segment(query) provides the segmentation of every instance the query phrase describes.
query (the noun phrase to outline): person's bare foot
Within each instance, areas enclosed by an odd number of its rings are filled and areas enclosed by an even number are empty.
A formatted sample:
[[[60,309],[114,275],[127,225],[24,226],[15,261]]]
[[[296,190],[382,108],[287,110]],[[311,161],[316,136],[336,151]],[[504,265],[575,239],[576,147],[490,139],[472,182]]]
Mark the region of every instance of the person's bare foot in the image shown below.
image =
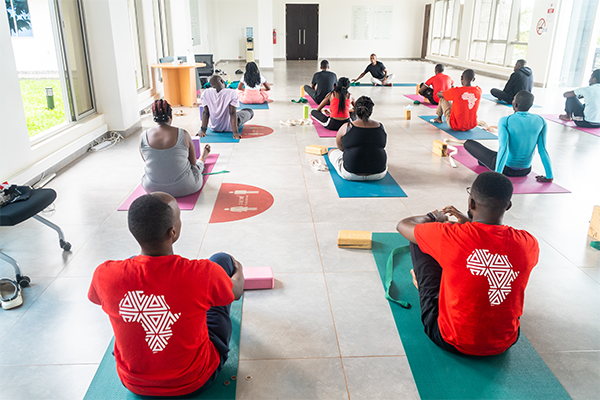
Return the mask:
[[[572,119],[566,114],[560,114],[559,116],[559,120],[560,119],[564,121],[571,121]]]
[[[203,149],[202,152],[202,154],[200,158],[203,162],[205,162],[209,154],[210,154],[211,148],[209,144],[206,144]]]
[[[413,269],[411,269],[410,272],[412,276],[413,280],[413,283],[414,285],[417,289],[418,291],[418,285],[415,274]]]
[[[443,122],[441,118],[442,117],[438,117],[433,120],[431,121],[434,123],[441,123]]]

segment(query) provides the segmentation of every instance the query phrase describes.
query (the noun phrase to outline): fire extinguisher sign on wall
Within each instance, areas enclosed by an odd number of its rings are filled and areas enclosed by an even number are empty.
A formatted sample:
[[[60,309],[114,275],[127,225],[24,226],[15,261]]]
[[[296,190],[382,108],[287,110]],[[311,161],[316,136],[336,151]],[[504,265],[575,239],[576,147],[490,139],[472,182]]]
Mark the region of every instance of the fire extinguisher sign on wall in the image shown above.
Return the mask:
[[[277,38],[276,29],[273,29],[273,44],[276,44],[277,42]]]

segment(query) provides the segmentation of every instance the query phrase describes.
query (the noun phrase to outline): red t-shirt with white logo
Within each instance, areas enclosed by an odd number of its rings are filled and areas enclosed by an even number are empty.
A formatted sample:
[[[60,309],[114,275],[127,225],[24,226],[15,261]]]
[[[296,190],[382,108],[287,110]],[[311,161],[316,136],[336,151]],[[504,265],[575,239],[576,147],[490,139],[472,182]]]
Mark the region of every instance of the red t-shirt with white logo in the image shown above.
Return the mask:
[[[429,86],[433,89],[433,98],[436,102],[440,102],[437,93],[445,91],[450,88],[455,84],[451,77],[447,75],[442,73],[438,73],[427,80],[425,84]]]
[[[443,270],[439,298],[439,310],[438,323],[441,335],[445,341],[453,345],[462,353],[481,356],[500,354],[508,349],[517,339],[519,324],[519,317],[523,314],[524,293],[531,271],[538,261],[539,249],[537,240],[528,232],[503,225],[489,225],[476,222],[463,224],[439,223],[430,223],[420,224],[415,227],[415,237],[421,250],[430,255],[439,263]]]
[[[443,96],[446,101],[453,101],[451,111],[450,118],[448,122],[452,129],[458,131],[466,131],[472,129],[478,125],[477,113],[482,93],[482,88],[475,86],[462,86],[443,91]]]
[[[130,259],[119,261],[107,261],[95,269],[88,296],[91,301],[101,306],[110,318],[115,336],[114,354],[120,379],[127,388],[136,394],[152,396],[176,396],[190,393],[200,388],[215,371],[220,361],[220,355],[209,338],[205,312],[211,307],[227,305],[234,301],[232,280],[221,266],[208,260],[189,260],[176,255],[154,257],[141,255]]]

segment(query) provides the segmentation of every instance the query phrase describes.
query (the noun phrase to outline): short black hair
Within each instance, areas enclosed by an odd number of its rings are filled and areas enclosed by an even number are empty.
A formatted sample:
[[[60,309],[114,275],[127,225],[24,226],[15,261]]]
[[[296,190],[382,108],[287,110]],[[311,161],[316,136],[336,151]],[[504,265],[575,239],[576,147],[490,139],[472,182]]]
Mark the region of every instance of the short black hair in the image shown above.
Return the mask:
[[[320,68],[322,69],[326,69],[329,65],[329,64],[328,60],[322,60],[320,64]]]
[[[466,69],[463,73],[465,77],[470,83],[471,80],[472,82],[475,77],[475,71],[472,69]]]
[[[597,83],[600,83],[600,69],[597,69],[592,72],[592,78],[595,78],[597,81]]]
[[[503,212],[508,208],[513,192],[513,185],[509,178],[499,173],[490,171],[479,174],[473,183],[471,189],[471,194],[475,201],[490,209],[494,209],[499,212]]]
[[[440,73],[444,72],[445,68],[443,64],[437,64],[435,67],[435,71],[438,73]]]
[[[170,205],[166,203],[156,196],[149,194],[137,198],[131,205],[128,212],[128,226],[130,231],[138,243],[148,245],[160,243],[167,233],[174,225],[174,211]]]
[[[527,61],[523,59],[520,59],[516,61],[516,64],[521,65],[519,66],[523,67],[527,65]]]
[[[515,99],[517,103],[519,112],[520,111],[527,111],[533,106],[534,100],[534,95],[530,92],[526,90],[521,90],[515,95]]]

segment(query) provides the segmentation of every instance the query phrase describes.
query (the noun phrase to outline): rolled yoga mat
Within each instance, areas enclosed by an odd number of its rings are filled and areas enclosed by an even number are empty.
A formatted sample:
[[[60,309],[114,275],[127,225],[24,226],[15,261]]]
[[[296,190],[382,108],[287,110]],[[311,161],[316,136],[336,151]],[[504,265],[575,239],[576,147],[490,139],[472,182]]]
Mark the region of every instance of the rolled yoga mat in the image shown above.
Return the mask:
[[[384,197],[407,197],[406,194],[394,179],[388,171],[383,179],[376,181],[348,181],[340,177],[331,163],[327,155],[324,155],[324,157],[334,184],[340,198]]]
[[[600,137],[600,128],[590,128],[578,127],[574,122],[570,121],[564,121],[559,118],[558,119],[558,115],[552,114],[545,114],[541,116],[548,120],[565,126],[571,128],[591,134]]]
[[[418,291],[413,285],[411,273],[412,264],[409,252],[394,256],[393,282],[390,293],[396,299],[407,301],[412,307],[408,310],[393,302],[389,303],[421,400],[436,399],[571,399],[567,393],[522,332],[517,343],[500,356],[478,357],[455,354],[443,350],[434,344],[425,333],[421,321]],[[397,247],[408,245],[408,241],[398,233],[372,233],[372,251],[382,282],[385,282],[386,268],[390,253]]]
[[[504,102],[504,101],[498,99],[492,95],[490,94],[482,94],[482,98],[486,99],[487,100],[498,104],[501,105],[507,106],[511,108],[513,107],[512,104]],[[540,108],[542,107],[534,104],[532,107],[533,108]]]
[[[420,118],[436,127],[437,128],[442,130],[459,140],[478,140],[497,139],[497,136],[480,128],[476,127],[470,130],[466,131],[456,131],[451,129],[447,122],[437,123],[432,122],[437,116],[420,116]]]
[[[211,153],[207,158],[204,171],[202,172],[208,174],[203,176],[203,184],[200,190],[187,196],[175,198],[181,210],[193,210],[202,190],[208,179],[209,175],[212,171],[219,156],[217,153]],[[118,209],[118,211],[128,211],[133,201],[142,196],[148,194],[143,188],[140,183],[138,186],[121,205]]]
[[[513,184],[514,194],[554,193],[571,193],[570,191],[553,182],[538,182],[535,177],[540,174],[531,171],[526,177],[509,177],[509,178]],[[453,158],[471,170],[478,174],[491,170],[483,166],[479,165],[478,161],[469,153],[465,150],[463,146],[456,146],[458,153]]]
[[[416,94],[412,95],[406,95],[404,96],[414,101],[415,100],[419,101],[421,104],[422,105],[426,106],[433,109],[437,109],[437,105],[432,104],[421,95],[417,95]]]
[[[231,376],[237,376],[239,360],[239,348],[242,313],[243,298],[233,302],[230,309],[230,316],[232,323],[232,334],[229,345],[229,356],[223,368],[215,380],[208,389],[197,395],[178,397],[188,399],[222,399],[235,400],[237,379],[232,381]],[[117,375],[115,358],[112,354],[114,346],[114,337],[110,343],[84,398],[84,400],[129,400],[152,399],[165,399],[174,397],[155,397],[139,396],[129,391],[122,383]],[[224,386],[225,381],[230,383]]]

